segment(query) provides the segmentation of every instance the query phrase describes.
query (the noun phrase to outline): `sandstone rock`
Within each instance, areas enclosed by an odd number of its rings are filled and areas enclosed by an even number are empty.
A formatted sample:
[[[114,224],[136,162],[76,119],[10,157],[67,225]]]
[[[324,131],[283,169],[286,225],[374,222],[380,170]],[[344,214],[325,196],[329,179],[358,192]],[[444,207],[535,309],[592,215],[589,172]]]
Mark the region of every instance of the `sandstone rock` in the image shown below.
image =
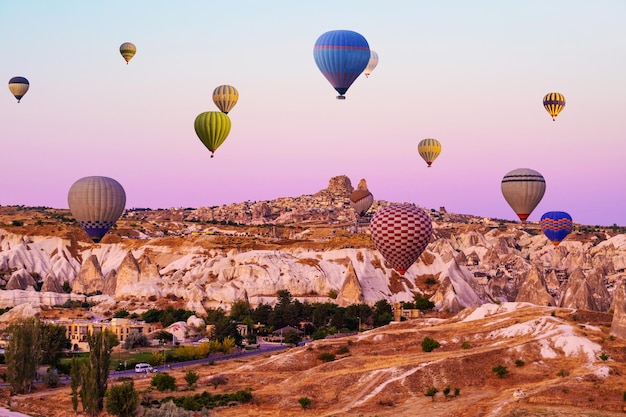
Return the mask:
[[[353,264],[350,262],[344,282],[336,301],[339,306],[347,306],[353,304],[360,304],[364,302],[363,290],[362,289],[354,268]]]
[[[116,277],[115,295],[118,296],[126,291],[125,286],[135,284],[140,281],[140,269],[137,261],[130,250],[129,250],[117,270]]]
[[[529,272],[522,284],[515,300],[517,302],[527,302],[538,305],[549,306],[555,306],[556,304],[554,298],[549,294],[544,280],[542,275],[536,267],[533,267]]]
[[[624,339],[626,339],[626,280],[622,279],[618,284],[613,294],[614,299],[613,302],[613,308],[614,312],[610,330],[610,335]]]
[[[61,284],[53,272],[49,272],[51,273],[47,274],[44,280],[40,291],[47,292],[56,292],[58,293],[63,292],[63,288]]]
[[[605,288],[603,292],[600,288],[592,286],[599,281],[598,276],[594,276],[589,280],[585,276],[581,269],[577,267],[570,275],[568,281],[563,290],[560,302],[560,307],[589,310],[606,311],[610,303],[610,297]]]
[[[84,262],[76,278],[72,283],[72,292],[80,294],[89,294],[97,292],[102,292],[103,288],[104,280],[102,273],[101,267],[96,255],[90,255]]]
[[[34,287],[37,285],[36,282],[30,274],[24,269],[19,269],[11,274],[11,276],[6,285],[6,290],[26,290],[29,286]]]

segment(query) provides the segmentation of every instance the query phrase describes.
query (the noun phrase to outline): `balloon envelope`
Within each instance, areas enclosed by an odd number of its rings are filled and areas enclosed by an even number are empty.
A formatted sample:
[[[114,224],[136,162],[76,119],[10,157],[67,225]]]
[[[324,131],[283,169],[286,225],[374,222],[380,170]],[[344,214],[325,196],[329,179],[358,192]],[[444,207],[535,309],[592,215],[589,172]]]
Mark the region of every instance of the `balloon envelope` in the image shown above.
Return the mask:
[[[350,196],[350,203],[353,208],[358,216],[364,216],[369,209],[372,205],[374,200],[373,196],[369,190],[360,190],[356,189]]]
[[[129,42],[125,42],[119,47],[120,52],[127,64],[133,58],[136,53],[136,47],[133,43]]]
[[[219,109],[221,111],[226,114],[234,107],[238,100],[238,92],[235,87],[228,85],[221,85],[214,89],[213,93],[212,98],[215,104]]]
[[[441,152],[441,145],[439,141],[431,138],[427,138],[420,141],[418,145],[418,152],[422,158],[426,161],[429,168],[433,161],[438,157]]]
[[[560,112],[561,112],[565,105],[565,97],[561,94],[556,92],[552,92],[545,95],[543,99],[543,104],[546,110],[552,117],[554,121]]]
[[[548,239],[556,246],[572,231],[573,225],[572,217],[567,212],[557,211],[550,211],[543,214],[540,220],[540,224],[543,232]]]
[[[507,202],[518,216],[522,222],[525,222],[529,216],[541,200],[545,192],[546,185],[544,177],[538,172],[534,170],[525,168],[521,168],[508,172],[501,181],[501,190],[504,197]]]
[[[432,222],[429,215],[423,210],[412,204],[392,204],[381,209],[373,216],[370,225],[370,229],[374,245],[388,263],[401,275],[419,258],[429,243],[432,233]]]
[[[326,78],[339,94],[338,99],[345,99],[344,95],[356,79],[365,69],[370,59],[370,51],[368,42],[363,36],[356,32],[347,30],[334,30],[322,34],[317,40],[314,46],[314,59],[319,69]]]
[[[370,51],[370,58],[365,70],[364,69],[364,74],[367,78],[371,74],[376,67],[378,63],[379,59],[378,55],[375,51],[371,50]]]
[[[110,177],[95,176],[80,178],[72,185],[68,193],[68,202],[70,210],[77,221],[95,243],[99,242],[115,223],[124,211],[126,200],[125,192],[120,183]]]
[[[211,157],[213,157],[216,150],[226,139],[231,129],[231,122],[229,116],[222,112],[211,111],[199,114],[196,118],[194,124],[194,128],[198,137],[201,141],[211,152]]]
[[[10,91],[16,98],[18,103],[20,102],[21,98],[25,95],[29,88],[29,81],[25,77],[17,76],[10,79],[8,85]]]

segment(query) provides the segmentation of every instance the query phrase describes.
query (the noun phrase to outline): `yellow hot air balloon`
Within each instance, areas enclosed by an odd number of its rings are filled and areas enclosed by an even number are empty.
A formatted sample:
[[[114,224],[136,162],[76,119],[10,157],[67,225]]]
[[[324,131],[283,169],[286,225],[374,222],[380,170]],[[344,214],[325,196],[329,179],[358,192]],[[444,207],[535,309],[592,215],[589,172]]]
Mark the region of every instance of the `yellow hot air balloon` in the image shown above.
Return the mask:
[[[121,45],[119,49],[121,54],[125,60],[127,64],[133,58],[136,53],[136,47],[133,43],[129,42],[126,42]]]
[[[545,95],[543,99],[543,104],[546,110],[552,117],[553,121],[555,120],[557,116],[562,110],[565,106],[566,100],[565,102],[565,97],[561,94],[557,92],[552,92]]]
[[[227,114],[234,107],[238,100],[239,94],[235,87],[228,85],[219,85],[213,92],[212,98],[217,107],[224,113]]]
[[[438,157],[441,151],[441,145],[439,141],[435,139],[431,138],[427,138],[420,141],[418,145],[418,152],[422,158],[426,161],[428,167],[431,167],[432,162]]]
[[[214,153],[221,144],[226,140],[231,128],[231,123],[230,119],[225,113],[214,111],[210,111],[208,112],[203,112],[196,117],[194,124],[195,131],[201,141],[211,152],[211,158],[214,158]]]

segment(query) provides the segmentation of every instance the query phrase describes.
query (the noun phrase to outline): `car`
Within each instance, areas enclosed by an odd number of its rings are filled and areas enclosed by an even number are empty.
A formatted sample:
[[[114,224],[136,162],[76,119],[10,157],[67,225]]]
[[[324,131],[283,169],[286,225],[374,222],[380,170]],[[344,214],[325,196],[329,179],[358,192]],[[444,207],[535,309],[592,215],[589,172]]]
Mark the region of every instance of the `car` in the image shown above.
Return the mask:
[[[153,367],[150,364],[146,363],[139,363],[135,365],[135,372],[138,373],[149,373],[154,371]]]

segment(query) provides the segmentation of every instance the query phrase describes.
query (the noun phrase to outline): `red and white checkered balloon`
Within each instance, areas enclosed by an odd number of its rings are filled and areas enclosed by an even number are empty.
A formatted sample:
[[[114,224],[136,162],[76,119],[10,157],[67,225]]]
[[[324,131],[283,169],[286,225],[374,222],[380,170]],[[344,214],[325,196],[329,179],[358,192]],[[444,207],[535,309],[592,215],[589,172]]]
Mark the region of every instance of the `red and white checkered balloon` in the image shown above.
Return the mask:
[[[381,209],[374,215],[370,223],[370,229],[374,245],[388,263],[401,275],[419,258],[429,243],[432,233],[432,222],[429,215],[423,210],[412,204],[392,204]]]

